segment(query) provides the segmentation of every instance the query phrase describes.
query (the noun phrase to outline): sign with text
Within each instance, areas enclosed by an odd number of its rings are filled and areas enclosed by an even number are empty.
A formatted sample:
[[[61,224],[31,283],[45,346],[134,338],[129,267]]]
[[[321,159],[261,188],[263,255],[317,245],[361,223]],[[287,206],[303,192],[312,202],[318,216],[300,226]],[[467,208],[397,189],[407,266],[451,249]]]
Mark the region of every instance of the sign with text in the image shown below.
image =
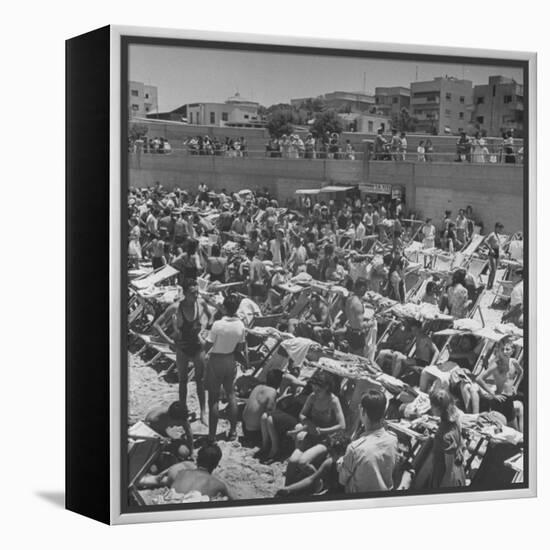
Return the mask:
[[[360,190],[366,193],[379,194],[391,194],[392,190],[391,184],[365,184],[360,186]]]

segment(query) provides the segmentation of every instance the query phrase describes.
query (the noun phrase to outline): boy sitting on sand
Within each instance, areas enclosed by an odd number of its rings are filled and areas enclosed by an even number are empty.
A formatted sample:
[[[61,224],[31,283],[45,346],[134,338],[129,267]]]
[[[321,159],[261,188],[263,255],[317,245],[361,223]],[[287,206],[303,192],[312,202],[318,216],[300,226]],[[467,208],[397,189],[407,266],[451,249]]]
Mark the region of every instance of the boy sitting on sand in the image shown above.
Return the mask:
[[[242,419],[242,427],[245,438],[251,445],[266,447],[268,440],[264,441],[261,426],[261,418],[264,413],[269,413],[275,409],[277,400],[277,390],[281,383],[283,376],[282,370],[275,369],[268,372],[266,378],[266,384],[260,384],[255,387],[250,394],[243,412]],[[265,434],[266,439],[268,434]]]

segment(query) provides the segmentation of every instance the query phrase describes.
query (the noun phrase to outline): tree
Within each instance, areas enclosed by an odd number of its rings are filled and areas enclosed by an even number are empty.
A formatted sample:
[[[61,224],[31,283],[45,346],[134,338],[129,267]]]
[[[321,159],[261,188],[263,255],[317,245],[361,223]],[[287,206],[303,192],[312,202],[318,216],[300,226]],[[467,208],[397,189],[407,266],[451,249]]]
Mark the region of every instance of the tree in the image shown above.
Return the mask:
[[[148,133],[148,127],[144,124],[135,123],[130,125],[128,136],[132,141],[143,138]]]
[[[292,133],[294,128],[294,124],[297,123],[295,114],[291,109],[285,108],[277,108],[268,115],[267,129],[272,137],[280,138],[283,135],[288,135]]]
[[[317,137],[323,136],[327,132],[340,134],[343,130],[343,125],[335,110],[330,109],[318,114],[315,118],[313,123],[310,127],[310,131]]]
[[[413,132],[416,130],[417,118],[411,117],[407,108],[403,107],[398,115],[394,115],[392,122],[394,128],[400,131],[409,132]]]

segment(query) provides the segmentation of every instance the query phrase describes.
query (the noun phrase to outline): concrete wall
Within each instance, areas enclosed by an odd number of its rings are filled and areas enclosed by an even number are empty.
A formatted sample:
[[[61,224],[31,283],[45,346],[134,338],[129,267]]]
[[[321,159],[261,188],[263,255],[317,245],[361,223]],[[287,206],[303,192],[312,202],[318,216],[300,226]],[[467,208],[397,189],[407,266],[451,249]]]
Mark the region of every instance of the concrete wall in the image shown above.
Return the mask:
[[[196,190],[200,181],[205,182],[212,190],[224,188],[231,192],[248,188],[253,190],[266,187],[285,205],[288,199],[295,199],[295,190],[301,188],[317,188],[329,183],[356,184],[363,183],[378,183],[404,186],[406,203],[421,216],[440,220],[445,210],[451,210],[454,217],[459,209],[471,204],[477,217],[488,227],[501,220],[507,233],[523,229],[523,167],[518,165],[483,165],[463,163],[423,163],[379,161],[309,160],[237,158],[185,156],[142,155],[139,167],[135,156],[130,157],[130,185],[137,187],[148,186],[159,180],[166,188],[180,187]]]

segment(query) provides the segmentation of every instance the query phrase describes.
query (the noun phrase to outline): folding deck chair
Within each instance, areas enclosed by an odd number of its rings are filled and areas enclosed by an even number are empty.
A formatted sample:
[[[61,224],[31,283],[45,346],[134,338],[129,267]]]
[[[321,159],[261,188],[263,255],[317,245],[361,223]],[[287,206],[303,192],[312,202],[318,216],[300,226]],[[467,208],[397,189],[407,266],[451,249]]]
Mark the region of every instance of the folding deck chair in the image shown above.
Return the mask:
[[[149,469],[158,457],[162,450],[162,442],[157,438],[140,438],[137,440],[130,439],[130,447],[128,453],[128,488],[130,497],[139,505],[143,505],[144,503],[137,489],[137,485],[142,477]]]
[[[451,255],[444,253],[440,252],[433,255],[433,262],[432,269],[440,273],[448,273],[451,271],[453,259]]]
[[[481,276],[484,271],[488,265],[488,260],[481,258],[471,258],[466,267],[468,272],[477,282],[481,281]]]
[[[153,272],[144,276],[133,279],[130,283],[133,287],[139,290],[145,289],[170,279],[178,275],[179,271],[170,265],[166,265],[159,268]]]
[[[477,250],[480,246],[484,240],[484,237],[478,234],[474,234],[470,242],[465,245],[460,252],[466,257],[472,256]]]

